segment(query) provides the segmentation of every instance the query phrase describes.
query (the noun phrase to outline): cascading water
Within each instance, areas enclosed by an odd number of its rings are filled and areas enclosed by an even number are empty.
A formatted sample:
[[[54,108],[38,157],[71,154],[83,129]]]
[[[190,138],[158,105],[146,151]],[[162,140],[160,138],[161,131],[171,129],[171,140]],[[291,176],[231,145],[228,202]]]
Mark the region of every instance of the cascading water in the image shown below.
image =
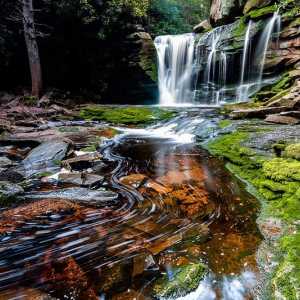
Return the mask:
[[[264,68],[269,45],[273,38],[274,34],[280,32],[281,18],[277,11],[268,22],[259,39],[257,46],[252,51],[251,41],[255,34],[255,29],[253,32],[254,22],[250,21],[247,26],[242,53],[240,75],[236,80],[236,73],[229,67],[236,62],[236,52],[230,52],[230,44],[228,48],[228,39],[230,42],[234,28],[233,24],[219,27],[201,36],[196,44],[196,35],[191,34],[160,36],[155,39],[155,44],[157,51],[159,70],[158,74],[160,99],[160,105],[200,104],[211,105],[218,105],[225,102],[238,102],[247,101],[250,95],[254,93],[267,83],[263,77]],[[241,51],[237,52],[239,58]]]
[[[194,46],[195,38],[194,34],[183,34],[185,35],[165,36],[160,36],[155,39],[155,46],[157,50],[159,68],[158,77],[159,82],[160,102],[161,105],[173,105],[183,103],[191,102],[193,97],[193,74],[194,52]]]
[[[248,65],[250,45],[251,41],[250,36],[252,25],[252,21],[250,20],[248,24],[247,30],[246,32],[244,45],[243,52],[243,56],[241,74],[241,78],[240,85],[237,92],[237,101],[240,102],[246,100],[248,100],[249,88],[251,84],[245,84],[245,78],[247,69],[246,69]]]
[[[255,57],[255,61],[257,66],[258,71],[257,76],[257,80],[260,84],[261,86],[262,81],[264,68],[268,49],[269,45],[272,40],[272,34],[275,33],[278,35],[281,29],[281,17],[278,12],[275,12],[273,16],[268,23],[261,36],[258,45],[256,49]]]

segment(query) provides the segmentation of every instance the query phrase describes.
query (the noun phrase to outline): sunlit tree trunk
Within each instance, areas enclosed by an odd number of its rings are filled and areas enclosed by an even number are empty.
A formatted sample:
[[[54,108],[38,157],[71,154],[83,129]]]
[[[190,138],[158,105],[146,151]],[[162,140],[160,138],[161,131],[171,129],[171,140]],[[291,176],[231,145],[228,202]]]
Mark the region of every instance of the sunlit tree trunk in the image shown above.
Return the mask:
[[[32,95],[38,97],[41,95],[42,87],[42,74],[40,60],[39,51],[37,42],[37,38],[35,26],[34,17],[33,0],[22,0],[23,8],[23,21],[24,33],[26,44],[28,55],[32,86]]]

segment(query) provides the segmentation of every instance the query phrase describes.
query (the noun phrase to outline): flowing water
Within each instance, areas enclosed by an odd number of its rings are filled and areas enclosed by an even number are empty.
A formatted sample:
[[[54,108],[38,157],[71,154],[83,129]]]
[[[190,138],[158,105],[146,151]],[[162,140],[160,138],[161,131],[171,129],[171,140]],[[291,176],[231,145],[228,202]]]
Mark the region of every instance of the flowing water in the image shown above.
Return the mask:
[[[173,120],[143,129],[133,128],[117,128],[122,133],[108,141],[99,149],[108,168],[103,186],[118,192],[118,200],[112,205],[101,207],[87,206],[65,201],[43,199],[6,210],[2,214],[1,231],[9,225],[10,230],[2,234],[0,242],[0,299],[34,299],[40,294],[47,294],[56,299],[140,299],[166,299],[158,292],[159,278],[165,278],[164,286],[170,292],[175,281],[175,288],[168,299],[201,300],[219,299],[230,300],[254,299],[260,275],[256,260],[256,252],[262,240],[256,221],[259,208],[256,200],[245,191],[245,187],[224,168],[223,162],[211,156],[197,145],[197,141],[209,138],[214,132],[216,117],[212,111],[192,109],[182,112]],[[200,264],[207,265],[207,270],[202,277],[196,278],[192,290],[181,284],[176,286],[177,276],[182,268]],[[33,186],[31,191],[60,189],[59,184],[48,184]]]
[[[244,38],[244,47],[233,51],[230,42],[236,28],[233,24],[218,27],[209,32],[199,36],[191,34],[160,36],[155,39],[158,59],[158,65],[159,99],[160,105],[165,105],[170,106],[187,104],[214,105],[218,105],[224,103],[248,101],[250,96],[266,85],[272,83],[272,79],[264,78],[264,70],[266,58],[270,43],[276,33],[277,37],[281,28],[281,17],[276,11],[272,17],[267,22],[265,28],[260,34],[255,33],[256,24],[250,20],[247,27]],[[259,41],[251,46],[252,39]]]

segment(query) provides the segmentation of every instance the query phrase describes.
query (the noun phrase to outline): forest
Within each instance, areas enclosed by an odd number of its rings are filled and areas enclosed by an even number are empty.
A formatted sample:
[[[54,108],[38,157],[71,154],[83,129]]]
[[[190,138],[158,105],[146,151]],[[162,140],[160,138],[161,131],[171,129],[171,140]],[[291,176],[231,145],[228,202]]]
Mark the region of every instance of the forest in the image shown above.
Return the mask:
[[[0,300],[300,300],[300,0],[0,0]]]

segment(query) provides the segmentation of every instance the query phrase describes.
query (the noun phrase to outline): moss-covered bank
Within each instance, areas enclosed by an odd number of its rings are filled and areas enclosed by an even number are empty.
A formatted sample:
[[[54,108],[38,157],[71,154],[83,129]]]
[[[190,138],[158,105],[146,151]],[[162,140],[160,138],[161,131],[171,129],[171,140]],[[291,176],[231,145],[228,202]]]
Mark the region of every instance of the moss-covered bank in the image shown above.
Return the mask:
[[[156,122],[162,120],[166,120],[170,119],[175,116],[175,112],[158,108],[134,107],[125,107],[121,108],[100,106],[94,105],[96,106],[90,106],[83,108],[80,112],[80,117],[86,120],[103,121],[115,124],[123,124],[127,125],[134,124],[147,124]]]
[[[286,225],[283,236],[278,240],[274,246],[278,260],[278,265],[275,269],[272,275],[272,295],[273,299],[280,299],[297,300],[300,296],[300,235],[299,231],[300,203],[300,169],[299,152],[300,144],[296,144],[280,143],[280,151],[275,151],[266,155],[247,146],[247,143],[253,134],[257,135],[261,132],[253,132],[253,127],[242,126],[229,133],[212,140],[206,145],[212,154],[222,157],[228,162],[227,167],[240,178],[247,182],[252,189],[255,188],[255,193],[263,202],[263,207],[262,218],[276,217],[281,219]],[[274,145],[273,150],[278,149],[278,145]]]

